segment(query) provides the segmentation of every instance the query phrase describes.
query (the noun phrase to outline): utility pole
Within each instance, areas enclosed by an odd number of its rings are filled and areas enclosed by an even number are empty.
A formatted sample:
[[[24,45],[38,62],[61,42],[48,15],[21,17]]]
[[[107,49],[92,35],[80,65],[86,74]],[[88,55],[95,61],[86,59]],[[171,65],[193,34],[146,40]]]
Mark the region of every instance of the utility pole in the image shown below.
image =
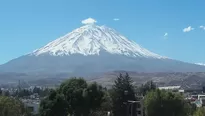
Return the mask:
[[[129,108],[130,104],[128,102],[126,103],[127,107],[127,116],[129,116]]]
[[[20,85],[20,79],[18,82],[18,90],[19,92],[21,88]]]

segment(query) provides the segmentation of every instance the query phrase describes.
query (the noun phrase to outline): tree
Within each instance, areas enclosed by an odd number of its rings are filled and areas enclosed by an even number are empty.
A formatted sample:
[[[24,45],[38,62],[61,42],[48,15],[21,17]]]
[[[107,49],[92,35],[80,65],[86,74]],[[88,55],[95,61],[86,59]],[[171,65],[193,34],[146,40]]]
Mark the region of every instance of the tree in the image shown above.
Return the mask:
[[[3,92],[2,91],[0,87],[0,96],[1,96]]]
[[[202,108],[198,108],[194,114],[193,116],[205,116],[205,108],[203,106]]]
[[[47,88],[45,89],[40,91],[39,95],[40,97],[44,97],[48,95],[50,91],[51,90]]]
[[[84,104],[85,104],[83,95],[83,91],[87,88],[87,84],[85,80],[81,78],[80,79],[74,78],[72,78],[64,82],[60,85],[59,92],[65,95],[65,97],[69,104],[69,114],[77,116],[79,116],[83,113],[84,109]]]
[[[37,93],[40,94],[41,90],[41,89],[35,86],[33,90],[33,93]]]
[[[58,93],[54,90],[52,90],[49,95],[49,96],[45,98],[47,99],[42,100],[40,104],[40,107],[39,112],[40,116],[67,116],[68,114],[68,104],[63,94],[60,94]]]
[[[150,90],[155,90],[156,89],[156,85],[152,82],[154,81],[148,81],[148,82],[141,86],[142,87],[137,88],[138,90],[138,94],[145,96],[147,92],[152,91]]]
[[[4,93],[5,96],[10,96],[10,94],[8,90],[7,89]]]
[[[94,111],[101,107],[102,102],[103,104],[104,91],[102,87],[102,86],[97,85],[97,83],[93,83],[89,85],[88,84],[87,90],[86,88],[83,92],[84,102],[85,107],[84,105],[84,114],[85,116],[87,115],[92,111]]]
[[[20,101],[13,98],[8,97],[4,96],[0,96],[0,116],[27,116],[27,113],[25,108],[24,107],[24,106]]]
[[[59,88],[52,92],[51,93],[48,97],[41,102],[40,107],[40,115],[43,116],[65,116],[69,114],[69,115],[74,116],[88,116],[92,110],[93,111],[94,111],[98,109],[103,101],[104,92],[103,88],[95,83],[91,84],[87,84],[87,83],[84,79],[80,78],[72,78],[62,83]],[[61,114],[58,113],[61,112]]]
[[[145,109],[147,116],[187,116],[188,114],[188,112],[186,110],[186,104],[184,100],[183,101],[183,97],[178,94],[175,94],[170,92],[157,90],[153,90],[153,91],[148,92],[146,96],[145,95],[145,99],[144,103]]]
[[[113,102],[110,94],[108,91],[106,91],[103,98],[103,101],[100,108],[102,112],[103,111],[108,112],[108,111],[112,111],[113,106]]]
[[[136,100],[135,97],[134,86],[133,88],[132,82],[133,82],[131,78],[128,74],[127,72],[125,75],[120,74],[115,81],[115,83],[112,89],[111,96],[112,96],[113,106],[113,112],[114,116],[126,116],[128,112],[128,100]],[[136,111],[133,110],[134,115]],[[133,109],[135,109],[134,107]]]
[[[89,116],[107,116],[107,112],[112,110],[112,100],[108,92],[104,87],[103,89],[100,85],[99,87],[96,83],[94,83],[90,85],[91,86],[87,88],[96,88],[100,89],[93,93],[97,93],[95,94],[91,94],[90,92],[90,95],[88,94],[85,96],[90,96],[88,100],[89,101],[93,104],[90,104],[91,106],[92,109],[87,111],[89,111]],[[89,104],[90,103],[89,102],[87,103]],[[94,97],[97,96],[99,97]],[[90,91],[90,89],[88,90]]]
[[[20,97],[27,97],[31,95],[32,94],[31,91],[25,89],[21,89],[23,90],[17,91],[17,96]]]
[[[196,104],[194,104],[189,101],[187,101],[184,107],[187,114],[187,116],[193,116],[194,112],[195,113],[197,108]]]

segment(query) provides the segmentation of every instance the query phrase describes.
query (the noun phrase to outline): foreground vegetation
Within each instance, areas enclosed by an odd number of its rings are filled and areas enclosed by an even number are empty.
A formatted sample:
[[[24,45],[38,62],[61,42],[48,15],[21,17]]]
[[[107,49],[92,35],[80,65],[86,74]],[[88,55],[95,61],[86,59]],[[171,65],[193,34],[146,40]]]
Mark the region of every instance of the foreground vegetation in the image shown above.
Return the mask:
[[[145,112],[147,116],[205,116],[205,108],[200,108],[196,110],[196,106],[195,106],[184,100],[184,99],[180,94],[167,91],[162,91],[158,90],[153,82],[149,82],[144,85],[140,87],[134,87],[131,77],[127,74],[124,75],[120,74],[115,81],[114,85],[111,89],[107,89],[101,86],[96,83],[87,83],[84,79],[80,78],[72,78],[62,83],[59,88],[50,91],[48,95],[41,101],[39,112],[39,116],[107,116],[107,113],[110,112],[112,116],[127,116],[127,114],[131,114],[134,116],[136,116],[136,110],[127,110],[127,101],[136,101],[140,100],[139,96],[144,96],[144,106]],[[30,115],[23,106],[21,102],[16,99],[10,97],[0,96],[0,116],[28,116]],[[136,105],[133,105],[133,109],[136,109]]]
[[[0,96],[0,116],[31,116],[31,115],[28,110],[29,109],[27,109],[24,107],[23,103],[16,99],[9,97],[4,96]]]
[[[95,83],[89,84],[84,80],[80,78],[74,78],[70,79],[63,83],[61,85],[58,89],[52,91],[47,98],[42,101],[40,107],[40,116],[68,116],[66,115],[75,116],[107,116],[107,111],[112,112],[112,116],[127,116],[127,114],[133,114],[133,116],[136,116],[136,110],[131,111],[127,112],[127,104],[126,104],[128,100],[133,101],[139,100],[138,96],[144,96],[144,105],[146,116],[200,116],[198,112],[202,112],[202,115],[204,110],[198,110],[195,112],[196,107],[189,103],[185,101],[183,97],[179,94],[166,91],[157,90],[155,85],[153,82],[149,82],[142,86],[137,88],[133,84],[131,77],[127,74],[124,75],[120,74],[116,80],[112,88],[108,90]],[[133,109],[136,109],[136,106],[134,104]]]

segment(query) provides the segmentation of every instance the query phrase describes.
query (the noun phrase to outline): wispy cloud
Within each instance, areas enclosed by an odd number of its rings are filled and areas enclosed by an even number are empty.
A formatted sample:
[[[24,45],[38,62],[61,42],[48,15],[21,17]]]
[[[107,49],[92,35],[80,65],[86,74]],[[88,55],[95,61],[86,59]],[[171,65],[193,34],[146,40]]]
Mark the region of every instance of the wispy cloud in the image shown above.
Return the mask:
[[[205,30],[205,26],[201,25],[200,27],[199,25],[199,28]]]
[[[164,33],[163,37],[164,35],[164,39],[167,39],[168,35],[167,31],[166,33]]]
[[[164,37],[168,36],[168,35],[167,31],[164,35]]]
[[[87,18],[87,19],[81,21],[83,25],[84,24],[93,24],[97,22],[95,19],[91,18]]]
[[[188,27],[183,29],[183,32],[189,32],[195,29],[190,26]]]
[[[117,18],[112,19],[115,21],[119,21],[121,19]]]

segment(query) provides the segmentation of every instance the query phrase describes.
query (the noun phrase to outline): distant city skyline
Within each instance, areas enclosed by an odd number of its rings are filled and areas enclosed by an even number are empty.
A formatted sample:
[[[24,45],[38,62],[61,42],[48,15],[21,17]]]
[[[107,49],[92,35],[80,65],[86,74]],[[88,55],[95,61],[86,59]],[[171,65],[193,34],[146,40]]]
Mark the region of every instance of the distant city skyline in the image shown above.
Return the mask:
[[[50,0],[34,0],[36,1],[21,0],[12,2],[6,1],[0,1],[0,43],[0,53],[2,53],[0,60],[0,64],[4,64],[10,60],[21,56],[27,54],[66,34],[77,28],[86,24],[94,22],[98,25],[105,25],[116,30],[129,39],[134,41],[145,48],[157,54],[181,61],[193,63],[205,63],[205,16],[203,15],[205,12],[205,6],[204,8],[205,1],[201,0],[196,1],[189,0],[185,2],[176,0],[168,1],[161,0],[151,1],[143,1],[135,0],[121,1],[117,0],[107,1],[99,1],[95,0],[83,1],[77,0],[73,1],[63,0],[58,1]]]

